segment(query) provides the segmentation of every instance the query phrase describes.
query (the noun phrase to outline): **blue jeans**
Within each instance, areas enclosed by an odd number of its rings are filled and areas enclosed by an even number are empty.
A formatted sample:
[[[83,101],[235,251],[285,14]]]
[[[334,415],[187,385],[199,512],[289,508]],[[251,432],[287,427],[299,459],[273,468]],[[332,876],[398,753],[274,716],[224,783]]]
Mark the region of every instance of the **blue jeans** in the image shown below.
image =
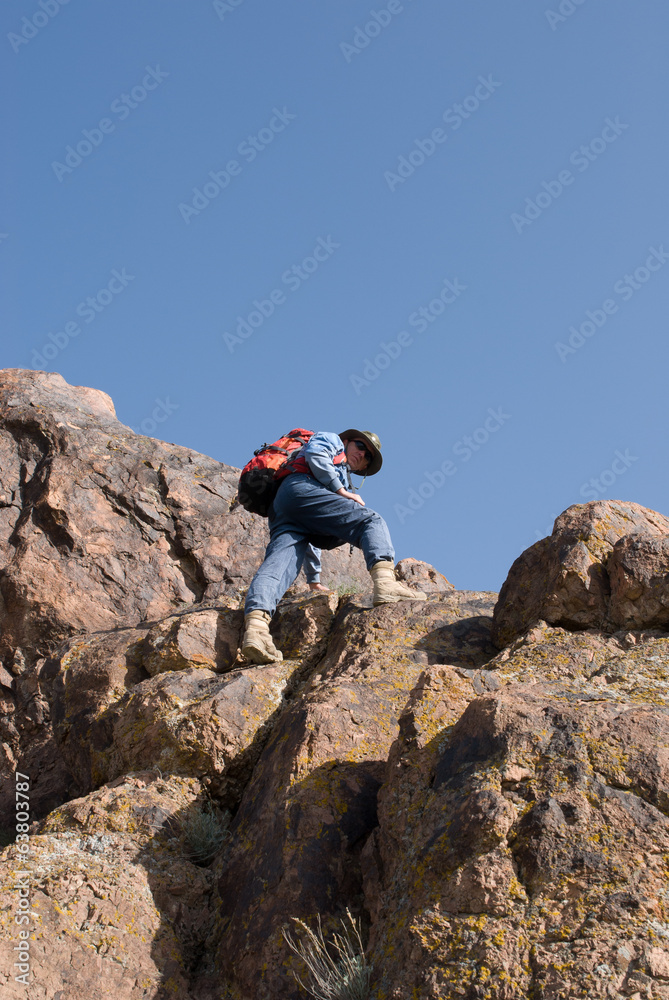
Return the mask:
[[[325,488],[312,476],[305,474],[293,474],[286,477],[281,484],[269,514],[270,541],[262,564],[254,576],[246,598],[245,613],[255,610],[263,610],[273,614],[280,599],[299,574],[308,544],[327,549],[346,542],[362,549],[368,570],[378,561],[387,560],[394,561],[395,555],[386,521],[376,512]]]

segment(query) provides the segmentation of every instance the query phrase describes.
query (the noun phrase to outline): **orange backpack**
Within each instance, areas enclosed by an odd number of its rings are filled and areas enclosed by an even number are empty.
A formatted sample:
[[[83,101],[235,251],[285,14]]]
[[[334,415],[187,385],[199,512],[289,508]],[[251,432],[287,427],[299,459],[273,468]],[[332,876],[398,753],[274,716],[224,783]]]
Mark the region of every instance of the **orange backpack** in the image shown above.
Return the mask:
[[[280,471],[292,454],[304,446],[313,435],[314,431],[297,428],[290,431],[272,444],[265,444],[254,452],[254,456],[243,469],[239,480],[238,493],[238,501],[246,510],[266,517],[280,484],[281,475]]]

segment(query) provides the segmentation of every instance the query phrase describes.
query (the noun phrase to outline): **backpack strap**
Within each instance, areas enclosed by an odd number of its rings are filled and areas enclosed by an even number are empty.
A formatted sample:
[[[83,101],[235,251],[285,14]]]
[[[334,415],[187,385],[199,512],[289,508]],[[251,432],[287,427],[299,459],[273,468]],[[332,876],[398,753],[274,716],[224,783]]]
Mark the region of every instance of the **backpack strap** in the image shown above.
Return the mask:
[[[262,447],[254,451],[254,456],[257,456],[265,452],[273,452],[288,455],[289,453],[287,450],[276,446],[265,443]]]
[[[313,476],[313,475],[306,459],[301,453],[301,449],[292,454],[275,474],[275,478],[279,480],[290,474],[297,473],[304,473]],[[333,457],[332,461],[335,466],[341,465],[346,463],[346,453],[343,451]],[[350,473],[347,467],[347,477],[349,488],[353,489],[350,476]]]

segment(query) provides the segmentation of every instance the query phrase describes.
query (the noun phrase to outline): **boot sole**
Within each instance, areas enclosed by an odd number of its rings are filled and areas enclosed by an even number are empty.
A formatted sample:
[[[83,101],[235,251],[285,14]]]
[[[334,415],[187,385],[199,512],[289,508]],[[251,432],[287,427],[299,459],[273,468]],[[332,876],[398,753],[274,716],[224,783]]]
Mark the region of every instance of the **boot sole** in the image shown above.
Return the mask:
[[[282,662],[283,657],[269,658],[266,653],[252,646],[244,646],[241,650],[243,656],[256,665],[266,665],[272,663]]]
[[[415,596],[407,597],[402,597],[399,596],[395,597],[390,597],[386,599],[373,601],[373,606],[376,607],[389,603],[397,603],[405,600],[422,601],[426,600],[426,597],[413,597]]]

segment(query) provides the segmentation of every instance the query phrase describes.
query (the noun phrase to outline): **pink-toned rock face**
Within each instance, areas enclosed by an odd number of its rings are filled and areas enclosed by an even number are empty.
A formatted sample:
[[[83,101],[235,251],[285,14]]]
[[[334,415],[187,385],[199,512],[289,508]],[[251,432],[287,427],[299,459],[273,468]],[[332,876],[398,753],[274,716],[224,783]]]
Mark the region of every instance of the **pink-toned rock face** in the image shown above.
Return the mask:
[[[247,582],[262,554],[264,535],[258,520],[240,509],[229,512],[236,491],[237,471],[184,448],[139,436],[117,421],[103,394],[68,386],[59,376],[6,370],[0,382],[0,451],[4,494],[10,498],[13,524],[3,539],[7,569],[3,577],[2,658],[18,648],[49,653],[57,640],[75,632],[108,628],[164,615],[175,608],[237,591]]]
[[[669,625],[669,536],[656,537],[640,532],[624,536],[616,544],[607,564],[611,588],[609,618],[621,628],[657,627],[666,629]]]
[[[13,765],[20,759],[35,777],[33,807],[40,813],[81,790],[54,747],[50,723],[51,675],[44,662],[65,638],[158,620],[201,602],[237,607],[264,555],[268,522],[234,505],[239,471],[183,447],[140,436],[117,420],[111,399],[98,390],[68,385],[59,374],[8,369],[0,372],[0,735],[0,816],[11,806]],[[163,670],[182,664],[220,664],[235,658],[238,622],[217,621],[215,636],[212,632],[215,612],[205,610],[164,638],[172,652],[172,666],[159,657]],[[323,581],[331,587],[370,584],[360,552],[346,546],[323,555]],[[124,684],[118,650],[111,653],[115,667],[90,663],[84,685],[89,694],[97,683],[103,702],[108,688]],[[153,660],[148,656],[145,669],[151,673]]]
[[[30,854],[26,857],[10,846],[0,856],[0,881],[4,906],[0,914],[0,986],[3,998],[41,1000],[67,996],[69,1000],[132,1000],[169,995],[186,998],[194,956],[201,950],[208,925],[208,901],[212,876],[183,857],[185,849],[180,831],[184,821],[201,800],[201,789],[194,779],[177,778],[161,779],[154,771],[130,776],[55,811],[30,838]],[[15,981],[11,972],[20,929],[29,930],[29,985]],[[26,924],[15,924],[18,897],[16,884],[25,884],[30,905]]]
[[[408,557],[398,562],[395,569],[397,579],[416,589],[428,594],[443,593],[456,589],[445,577],[429,564],[413,558]]]
[[[12,840],[16,814],[39,820],[0,853],[0,990],[12,1000],[294,1000],[304,995],[292,973],[306,973],[281,936],[295,916],[332,934],[347,908],[362,919],[368,961],[373,963],[372,1000],[669,1000],[669,709],[668,520],[633,503],[598,503],[569,508],[556,522],[554,533],[516,560],[492,616],[497,594],[456,591],[434,567],[409,557],[397,565],[397,577],[428,593],[428,600],[372,608],[370,580],[359,552],[352,557],[347,546],[324,554],[323,580],[331,591],[311,593],[301,580],[279,605],[270,630],[285,659],[262,667],[240,656],[244,591],[262,557],[268,525],[234,506],[237,471],[191,451],[135,435],[117,421],[106,394],[67,385],[59,375],[10,371],[0,375],[0,729],[2,747],[0,846]],[[27,987],[12,977],[23,878],[29,883],[31,976]],[[28,804],[17,796],[16,772],[29,775]]]
[[[74,788],[80,795],[129,771],[155,765],[163,771],[194,774],[205,781],[229,807],[235,807],[260,752],[269,722],[309,667],[322,654],[337,604],[337,594],[316,592],[283,600],[271,627],[286,659],[258,670],[238,656],[243,628],[243,611],[223,607],[187,610],[145,627],[123,629],[67,641],[42,670],[42,686],[49,689],[51,717],[55,735],[51,751],[67,768]]]
[[[235,806],[253,769],[268,722],[280,706],[295,665],[290,660],[259,670],[252,668],[236,670],[220,677],[206,669],[194,668],[160,674],[138,685],[91,726],[91,774],[93,785],[153,764],[165,773],[193,774],[206,781],[223,806]]]
[[[653,991],[641,995],[662,996],[662,972],[669,952],[657,932],[667,927],[666,853],[669,848],[669,822],[665,797],[669,770],[669,727],[667,716],[653,709],[571,703],[548,686],[512,686],[472,701],[453,726],[463,701],[444,677],[436,690],[427,680],[402,721],[414,735],[410,742],[402,735],[392,753],[385,782],[379,794],[379,825],[368,851],[365,892],[372,917],[370,957],[376,965],[381,996],[394,999],[467,997],[526,998],[530,996],[579,998],[627,996],[626,983],[645,979]],[[442,719],[442,738],[431,740],[425,721],[434,706]],[[429,688],[441,693],[436,702]]]
[[[494,615],[494,640],[502,648],[539,620],[569,628],[610,627],[612,631],[625,625],[637,628],[662,626],[668,622],[666,579],[666,547],[661,543],[669,538],[669,518],[634,503],[613,501],[598,501],[571,507],[556,519],[552,535],[527,549],[514,563],[502,588]],[[637,541],[623,541],[630,535]]]
[[[4,570],[0,586],[0,653],[6,668],[18,648],[29,660],[52,651],[57,641],[78,631],[88,632],[163,616],[182,606],[236,594],[246,588],[263,557],[268,523],[234,504],[239,471],[189,449],[137,435],[116,419],[110,398],[97,390],[69,386],[59,375],[4,369],[0,379],[0,547]],[[347,546],[324,555],[323,581],[328,585],[368,580],[359,551],[353,559]]]
[[[219,882],[222,927],[217,968],[258,1000],[278,1000],[296,995],[290,969],[296,967],[280,934],[290,915],[313,920],[318,912],[329,921],[349,903],[359,900],[362,886],[361,850],[376,825],[376,799],[400,715],[430,655],[462,664],[466,677],[454,679],[463,707],[474,694],[471,663],[484,658],[489,638],[471,611],[482,613],[485,603],[450,591],[428,606],[405,602],[368,610],[354,599],[343,606],[331,630],[327,653],[310,677],[299,699],[288,704],[276,725],[246,789],[233,825],[234,843]]]

